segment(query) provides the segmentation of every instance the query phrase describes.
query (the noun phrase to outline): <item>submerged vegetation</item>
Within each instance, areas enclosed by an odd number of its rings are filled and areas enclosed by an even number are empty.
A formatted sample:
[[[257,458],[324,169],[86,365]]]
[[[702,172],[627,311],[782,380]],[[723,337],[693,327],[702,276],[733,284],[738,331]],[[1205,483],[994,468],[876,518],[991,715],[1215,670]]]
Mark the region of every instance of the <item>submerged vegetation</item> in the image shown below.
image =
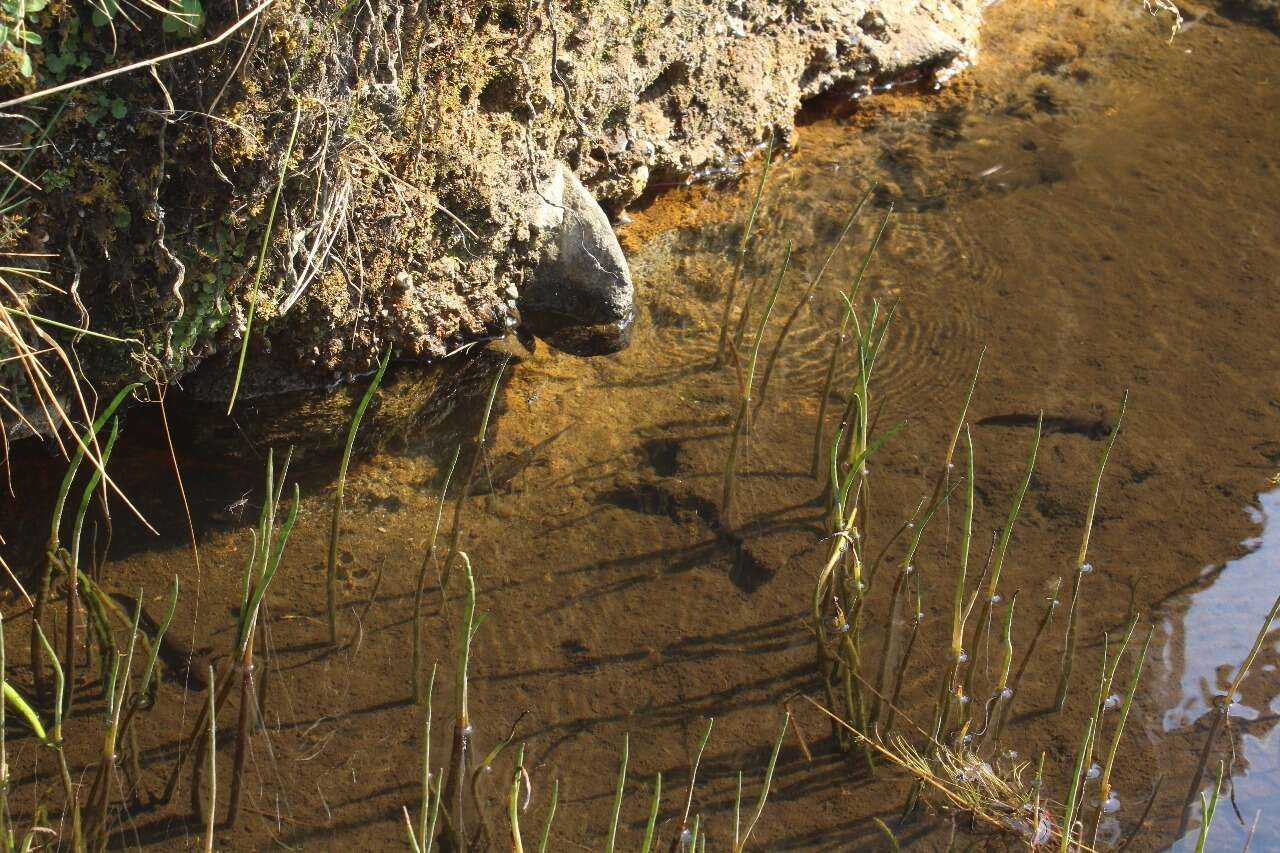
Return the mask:
[[[947,415],[942,455],[924,464],[923,489],[905,507],[872,497],[879,454],[903,433],[903,424],[880,424],[898,305],[868,298],[864,289],[894,209],[869,188],[837,225],[826,260],[791,294],[800,269],[789,241],[777,264],[753,263],[770,213],[763,199],[776,150],[769,145],[732,258],[700,371],[729,390],[722,399],[722,433],[704,436],[722,454],[695,475],[711,485],[702,492],[637,488],[645,512],[714,533],[714,546],[766,563],[743,544],[760,520],[747,518],[752,458],[768,451],[760,425],[780,401],[795,403],[788,360],[809,343],[795,329],[820,294],[837,293],[842,310],[804,366],[821,390],[800,409],[803,460],[783,473],[820,522],[808,550],[786,558],[806,579],[776,592],[804,614],[802,695],[761,702],[768,729],[731,796],[703,796],[709,782],[733,781],[724,758],[704,766],[718,693],[698,708],[662,708],[661,725],[686,724],[687,765],[641,777],[634,768],[650,746],[642,729],[607,739],[618,763],[589,768],[610,790],[606,797],[561,786],[554,748],[535,756],[552,727],[529,731],[523,687],[511,673],[478,682],[508,717],[483,715],[472,679],[481,648],[532,641],[504,629],[504,612],[484,612],[486,587],[520,586],[529,567],[482,561],[466,539],[481,502],[508,359],[485,384],[483,414],[450,442],[433,477],[413,485],[426,494],[409,563],[385,568],[394,588],[380,599],[382,565],[344,643],[339,631],[341,549],[381,532],[345,490],[358,443],[377,431],[381,413],[373,404],[396,351],[387,346],[346,427],[331,494],[321,495],[328,536],[317,544],[294,532],[307,511],[299,482],[265,445],[266,482],[251,495],[262,512],[246,531],[234,608],[204,617],[225,634],[221,655],[175,645],[180,586],[174,578],[159,622],[146,616],[144,589],[122,597],[123,578],[107,571],[112,503],[129,497],[114,484],[126,401],[148,389],[131,383],[109,400],[64,407],[77,374],[60,334],[98,334],[27,310],[29,302],[0,300],[0,330],[17,353],[0,366],[31,371],[31,387],[65,445],[69,462],[56,496],[44,557],[33,573],[18,565],[2,623],[30,633],[29,650],[0,647],[0,849],[98,849],[165,844],[172,827],[136,831],[138,815],[159,814],[212,849],[249,842],[231,832],[254,807],[254,774],[277,760],[270,721],[268,683],[293,678],[319,694],[325,667],[347,679],[366,636],[409,638],[387,661],[400,692],[379,710],[397,714],[391,724],[354,714],[340,722],[362,751],[412,740],[421,759],[388,783],[403,810],[381,816],[414,851],[555,850],[568,836],[603,850],[679,851],[768,849],[769,803],[789,769],[788,800],[806,795],[794,777],[826,760],[819,782],[858,798],[876,782],[901,783],[869,829],[892,849],[927,820],[974,843],[1062,851],[1122,849],[1146,830],[1159,779],[1144,809],[1119,813],[1121,774],[1140,717],[1144,672],[1150,677],[1154,624],[1135,605],[1111,633],[1093,637],[1085,615],[1098,594],[1089,547],[1129,400],[1126,392],[1105,428],[1088,495],[1053,495],[1079,525],[1080,545],[1039,569],[1050,581],[1043,590],[1014,587],[1025,506],[1033,504],[1051,420],[1034,416],[1011,490],[980,482],[970,405],[982,384],[980,355],[956,416]],[[249,294],[230,404],[236,399],[264,284],[271,282],[276,216],[296,217],[287,188],[307,166],[293,159],[303,108],[295,106],[264,164],[261,242],[228,251]],[[1280,607],[1278,598],[1223,695],[1216,698],[1193,775],[1179,780],[1181,836],[1199,819],[1197,850],[1204,848],[1219,800],[1230,792],[1234,759],[1212,771],[1244,679],[1265,647]],[[302,248],[302,263],[348,215],[336,184],[317,179],[312,205],[330,209]],[[270,634],[273,621],[323,624],[325,636],[293,635],[308,659],[289,673]],[[181,713],[143,749],[138,730],[178,702],[159,682],[170,670],[183,685]],[[1072,742],[1027,750],[1027,720],[1059,719]],[[829,283],[831,260],[855,232],[869,237],[848,280]],[[325,607],[272,614],[318,578]],[[72,385],[49,380],[35,354],[66,362]],[[646,699],[638,688],[617,701],[635,703],[609,724],[629,727]],[[563,808],[587,801],[599,820],[569,827]],[[1050,673],[1051,701],[1037,707],[1028,673]],[[325,717],[300,734],[311,762],[336,734],[308,738]],[[587,673],[602,660],[568,644],[563,655]],[[185,1],[175,27],[203,25],[201,5]],[[986,501],[998,501],[1003,518],[991,531],[979,530]],[[827,738],[804,734],[795,707],[822,721]],[[162,405],[164,373],[154,354],[143,358]],[[7,31],[11,54],[33,44],[25,25]],[[101,342],[136,352],[157,342],[98,336]],[[629,560],[607,536],[592,544],[606,559]],[[729,632],[713,639],[723,654],[747,657]],[[655,660],[684,650],[674,646],[618,654]],[[366,634],[367,615],[403,607]],[[600,453],[624,469],[631,459],[608,445]],[[929,610],[948,616],[940,632],[926,630]],[[298,550],[315,578],[289,572]],[[159,772],[167,784],[157,797],[145,782]],[[539,519],[553,542],[563,519]],[[854,231],[870,208],[879,213],[869,229]],[[41,775],[46,755],[55,763],[51,784]],[[343,786],[346,768],[325,768]],[[594,616],[594,598],[574,604]]]
[[[1054,625],[1062,579],[1055,581],[1042,608],[1014,605],[1024,593],[1001,585],[1040,449],[1044,416],[1038,419],[1008,511],[975,571],[976,448],[969,422],[969,406],[980,383],[981,356],[925,495],[887,537],[873,525],[870,466],[902,425],[880,429],[876,370],[891,334],[896,307],[859,307],[861,286],[890,219],[885,212],[849,286],[839,291],[844,309],[823,369],[821,419],[834,390],[841,414],[833,432],[819,420],[814,433],[825,446],[815,485],[820,488],[826,532],[808,605],[814,652],[811,703],[831,725],[828,747],[840,754],[849,778],[886,771],[910,783],[897,821],[876,820],[877,829],[896,849],[898,832],[924,811],[949,817],[951,832],[995,832],[1005,843],[1059,851],[1118,849],[1144,828],[1145,812],[1122,838],[1102,839],[1100,827],[1119,807],[1112,776],[1155,632],[1133,611],[1118,643],[1103,636],[1100,659],[1081,680],[1077,614],[1086,599],[1090,535],[1128,399],[1123,398],[1100,455],[1083,519],[1080,547],[1064,565],[1074,576],[1065,624]],[[82,550],[86,515],[106,488],[104,475],[121,428],[115,411],[135,388],[130,385],[109,402],[79,440],[80,447],[98,446],[101,465],[80,476],[85,451],[74,451],[54,507],[46,558],[32,606],[29,684],[22,684],[0,641],[6,709],[0,709],[0,774],[9,779],[3,715],[7,708],[57,760],[61,802],[42,799],[16,814],[8,782],[0,786],[3,849],[27,849],[46,836],[68,850],[102,849],[121,842],[112,825],[144,805],[143,758],[135,733],[160,698],[155,685],[180,593],[175,577],[163,622],[149,623],[139,590],[131,614],[105,592],[100,549]],[[469,700],[473,645],[487,641],[472,558],[462,548],[463,510],[482,470],[488,472],[488,435],[507,359],[493,376],[463,474],[455,477],[463,449],[459,443],[442,478],[420,566],[411,576],[412,628],[405,679],[421,748],[417,801],[395,817],[411,850],[550,849],[561,783],[551,777],[545,817],[533,830],[526,812],[537,788],[547,788],[547,768],[530,766],[518,717],[503,736],[493,734],[494,721],[476,719]],[[267,675],[272,651],[261,624],[303,502],[299,485],[287,486],[292,450],[278,470],[269,450],[259,520],[252,529],[230,649],[217,665],[187,657],[186,669],[206,668],[205,694],[175,752],[159,804],[169,804],[187,779],[191,821],[201,826],[206,851],[238,822],[255,732],[266,731]],[[686,851],[753,849],[788,733],[812,759],[788,702],[763,770],[757,801],[744,812],[744,774],[738,773],[731,820],[694,797],[699,768],[714,725],[708,720],[695,750],[679,809],[662,822],[663,776],[656,774],[643,823],[624,822],[633,743],[624,737],[605,832],[589,841],[614,849]],[[757,371],[774,310],[793,260],[789,243],[766,290],[749,287],[736,313],[726,311],[722,351],[739,396],[728,439],[719,518],[732,530],[735,479],[789,331],[828,267],[829,255],[782,326],[762,375]],[[1062,768],[1046,751],[1033,760],[1019,758],[1015,711],[1029,664],[1052,659],[1045,640],[1057,633],[1062,649],[1055,700],[1038,714],[1084,709],[1079,735]],[[391,360],[388,350],[354,410],[336,477],[325,569],[329,647],[338,647],[336,574],[347,474],[358,433]],[[1224,784],[1225,764],[1210,797],[1200,785],[1231,702],[1280,611],[1279,598],[1214,715],[1185,803],[1182,834],[1201,797],[1200,848]],[[445,761],[433,756],[433,733],[440,731],[439,662],[423,680],[424,644],[440,627],[424,613],[434,573],[442,624],[453,632],[453,712]],[[949,567],[923,566],[922,543],[941,517],[950,519],[957,503],[960,537]],[[100,750],[69,749],[66,722],[87,701],[101,706]],[[945,594],[951,621],[944,646],[930,650],[920,630],[928,594]],[[62,616],[66,642],[60,651],[51,642],[60,579],[65,579]],[[936,686],[922,692],[905,686],[923,659]],[[77,667],[82,648],[94,641],[98,650],[93,676]],[[1035,625],[1029,644],[1019,651],[1013,640],[1019,619]],[[872,194],[866,194],[838,233],[834,254]],[[445,508],[455,481],[452,527],[438,548]],[[238,697],[232,729],[218,731],[231,695]],[[63,519],[76,484],[82,485],[73,518]],[[739,342],[731,327],[745,328],[755,312],[754,331]],[[93,678],[103,687],[99,696],[84,695]],[[460,576],[461,590],[450,594],[450,575]]]

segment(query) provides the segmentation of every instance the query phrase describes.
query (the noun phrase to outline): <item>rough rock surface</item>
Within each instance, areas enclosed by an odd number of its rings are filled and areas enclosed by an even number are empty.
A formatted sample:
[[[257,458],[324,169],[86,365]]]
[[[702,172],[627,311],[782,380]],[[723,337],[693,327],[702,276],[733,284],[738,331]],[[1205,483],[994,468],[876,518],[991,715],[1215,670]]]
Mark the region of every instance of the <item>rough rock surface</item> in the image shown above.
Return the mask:
[[[563,162],[612,216],[652,187],[735,172],[771,133],[785,142],[803,101],[835,88],[856,96],[904,76],[942,80],[974,59],[981,0],[548,0],[544,2],[275,0],[253,24],[203,52],[163,65],[155,80],[143,71],[74,91],[28,170],[42,177],[40,194],[0,231],[6,250],[49,252],[45,275],[84,304],[33,286],[18,290],[24,306],[54,319],[141,341],[131,349],[83,339],[78,346],[89,377],[109,386],[140,371],[172,381],[208,358],[238,352],[256,292],[247,371],[266,358],[326,381],[367,367],[389,342],[407,358],[436,358],[471,340],[502,333],[511,321],[513,301],[539,282],[538,265],[559,233],[536,227],[545,187]],[[34,78],[0,77],[8,95],[57,82],[68,73],[48,57],[80,56],[85,74],[180,45],[155,17],[113,34],[91,24],[89,4],[52,3],[32,26],[45,33]],[[31,144],[52,111],[52,99],[13,108],[32,122],[9,121],[3,142]],[[208,18],[190,41],[213,37],[234,23],[230,4],[206,4]],[[271,199],[283,174],[283,190],[273,230],[267,231]]]

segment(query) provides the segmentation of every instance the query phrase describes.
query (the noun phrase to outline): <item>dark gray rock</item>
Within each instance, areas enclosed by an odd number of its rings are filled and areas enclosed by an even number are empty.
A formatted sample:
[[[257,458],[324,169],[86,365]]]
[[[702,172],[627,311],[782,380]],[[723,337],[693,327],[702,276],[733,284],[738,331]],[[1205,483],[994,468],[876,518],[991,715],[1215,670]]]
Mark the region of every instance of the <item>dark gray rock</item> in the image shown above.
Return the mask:
[[[616,352],[627,346],[634,317],[635,292],[626,259],[605,213],[573,171],[564,163],[557,163],[549,182],[540,190],[543,200],[532,222],[542,237],[543,253],[532,280],[519,295],[518,306],[523,326],[556,348],[578,355],[592,355]]]

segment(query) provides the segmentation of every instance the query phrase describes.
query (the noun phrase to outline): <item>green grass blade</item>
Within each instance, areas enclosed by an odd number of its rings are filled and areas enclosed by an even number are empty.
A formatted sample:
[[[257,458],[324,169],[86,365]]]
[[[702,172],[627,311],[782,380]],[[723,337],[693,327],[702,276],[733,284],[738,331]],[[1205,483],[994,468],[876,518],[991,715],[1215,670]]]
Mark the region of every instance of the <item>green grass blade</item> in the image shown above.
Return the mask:
[[[618,774],[614,799],[611,812],[610,827],[605,847],[606,853],[614,853],[616,842],[618,826],[625,788],[627,768],[629,757],[629,734],[624,734],[623,752]]]
[[[538,849],[538,853],[547,853],[550,834],[556,811],[558,800],[558,788],[559,786],[558,779],[553,782],[553,786],[547,816],[545,820],[541,840]]]
[[[1203,814],[1195,849],[1195,853],[1204,853],[1209,829],[1216,811],[1221,792],[1225,769],[1225,763],[1220,762],[1219,773],[1211,797],[1207,798],[1202,794]]]
[[[662,784],[662,774],[658,772],[655,779],[654,788],[650,811],[640,853],[650,853],[654,840],[661,798]]]
[[[751,210],[739,245],[734,269],[725,301],[717,350],[716,361],[718,365],[722,361],[727,341],[732,310],[745,264],[745,259],[773,157],[774,141],[772,135],[767,144],[763,166],[753,199]]]
[[[337,588],[336,565],[346,479],[356,437],[366,411],[378,389],[388,367],[393,348],[388,346],[381,359],[376,372],[358,405],[349,428],[339,469],[330,528],[326,578],[326,599],[330,644],[337,644]]]
[[[272,239],[276,215],[289,167],[292,152],[296,139],[301,117],[301,105],[295,107],[295,116],[284,154],[273,198],[270,207],[249,299],[249,308],[227,412],[230,416],[236,401],[241,381],[258,300],[259,290],[267,255]]]
[[[762,790],[754,812],[739,842],[736,838],[737,833],[735,829],[735,853],[740,853],[746,846],[763,812],[771,789],[773,777],[783,741],[789,724],[791,720],[791,712],[787,711],[774,744],[769,761],[766,768]]]

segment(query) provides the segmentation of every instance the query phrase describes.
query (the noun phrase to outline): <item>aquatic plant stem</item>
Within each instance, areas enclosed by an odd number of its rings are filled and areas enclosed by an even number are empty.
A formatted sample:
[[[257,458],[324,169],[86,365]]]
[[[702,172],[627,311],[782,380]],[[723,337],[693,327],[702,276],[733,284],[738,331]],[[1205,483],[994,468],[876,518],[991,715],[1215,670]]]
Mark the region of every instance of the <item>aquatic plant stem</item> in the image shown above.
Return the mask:
[[[714,365],[718,367],[723,363],[734,301],[743,275],[748,247],[772,160],[774,141],[772,135],[767,144],[763,166],[753,199],[751,210],[739,244],[737,254],[724,305]]]
[[[651,802],[649,815],[641,845],[640,853],[650,853],[654,842],[657,819],[661,801],[662,781],[662,775],[659,771],[656,775]]]
[[[964,423],[964,433],[967,452],[966,485],[966,500],[960,547],[960,560],[953,599],[952,628],[950,654],[946,675],[940,683],[931,740],[939,744],[949,720],[952,697],[954,693],[956,676],[964,654],[963,643],[965,620],[964,596],[966,589],[974,520],[976,490],[975,481],[974,452],[970,429]]]
[[[985,589],[980,592],[981,603],[970,646],[975,652],[970,658],[964,681],[964,695],[972,696],[972,684],[977,662],[977,649],[980,639],[987,628],[996,596],[1001,573],[1014,526],[1017,519],[1034,470],[1042,433],[1043,417],[1042,412],[1038,417],[1035,433],[1021,481],[1012,501],[1008,515],[999,535]]]
[[[88,445],[96,442],[96,436],[127,396],[140,387],[140,383],[132,383],[121,389],[92,423],[78,439],[78,446],[72,455],[57,494],[51,519],[50,534],[46,545],[45,562],[32,612],[32,629],[30,641],[34,693],[38,703],[43,703],[47,700],[43,659],[44,645],[39,641],[38,631],[51,591],[54,570],[59,561],[61,523],[69,491],[80,465],[87,453]],[[106,472],[99,455],[90,459],[100,473]]]
[[[217,786],[216,759],[216,719],[216,692],[213,688],[215,681],[214,669],[212,665],[207,668],[210,687],[207,706],[208,726],[208,756],[209,770],[208,774],[209,798],[205,819],[205,838],[204,849],[205,853],[213,853],[216,821]]]
[[[512,853],[524,853],[523,844],[519,821],[519,804],[521,787],[525,784],[527,776],[524,766],[524,746],[522,745],[518,752],[512,781],[508,795],[507,808],[511,834],[511,845]]]
[[[1080,803],[1084,776],[1087,758],[1091,753],[1097,719],[1092,716],[1087,723],[1080,747],[1077,754],[1067,802],[1064,808],[1059,853],[1069,853],[1071,837],[1078,807]]]
[[[792,244],[788,242],[784,256],[764,311],[758,324],[742,392],[742,397],[732,434],[725,470],[722,493],[721,514],[727,526],[732,524],[733,498],[740,443],[744,434],[749,428],[750,411],[755,374],[762,341],[782,284],[790,265],[792,250]]]
[[[412,662],[411,685],[414,701],[422,702],[420,682],[422,630],[422,609],[427,573],[435,554],[435,550],[449,487],[454,474],[461,450],[460,444],[454,451],[438,499],[434,524],[427,548],[420,568],[415,589],[412,643]]]
[[[7,746],[6,711],[10,694],[17,695],[15,690],[8,684],[5,653],[3,615],[0,613],[0,690],[3,694],[0,698],[0,838],[4,842],[6,853],[12,853],[10,818],[8,796],[10,781]],[[44,731],[40,731],[40,740],[45,740]],[[38,725],[40,719],[35,717]]]
[[[459,647],[455,691],[457,706],[449,771],[442,796],[447,805],[444,812],[446,825],[441,846],[459,852],[468,849],[463,810],[463,780],[466,774],[467,758],[473,731],[470,720],[468,696],[470,650],[475,628],[476,585],[470,561],[465,552],[458,552],[464,575],[464,605],[458,643]]]
[[[689,828],[689,818],[691,813],[697,775],[700,765],[701,759],[715,722],[714,718],[709,718],[707,726],[700,740],[691,769],[683,814],[677,833],[677,840],[681,839]],[[694,836],[696,837],[697,830],[695,821]]]
[[[57,755],[60,775],[66,800],[66,809],[71,813],[72,831],[71,841],[73,850],[78,852],[84,850],[84,840],[81,819],[81,812],[78,791],[73,783],[66,755],[62,729],[63,719],[63,692],[65,683],[63,670],[57,656],[41,628],[37,623],[35,629],[39,640],[50,660],[54,671],[55,683],[55,698],[53,712],[53,724],[49,732],[50,743],[54,748]]]
[[[1096,848],[1096,842],[1103,811],[1110,797],[1111,789],[1111,778],[1121,739],[1123,734],[1154,634],[1155,626],[1150,626],[1148,633],[1130,678],[1118,719],[1115,726],[1100,778],[1099,797],[1099,806],[1095,814],[1090,845]]]
[[[853,306],[872,258],[884,234],[893,211],[893,205],[890,204],[870,245],[862,260],[857,274],[845,298],[846,308],[829,358],[822,391],[819,397],[819,406],[815,430],[813,453],[810,475],[817,478],[821,466],[825,418],[840,351],[846,336],[853,312]]]
[[[392,349],[388,346],[368,387],[358,405],[349,428],[339,469],[333,504],[327,559],[326,580],[326,605],[330,644],[337,645],[337,562],[346,478],[357,433],[366,411],[384,376],[390,361]]]
[[[1084,521],[1081,543],[1076,558],[1071,602],[1069,607],[1063,655],[1061,661],[1059,678],[1053,706],[1054,712],[1061,713],[1065,704],[1072,670],[1076,643],[1076,622],[1083,577],[1089,570],[1087,555],[1103,475],[1121,426],[1127,405],[1128,389],[1123,393],[1117,417],[1101,455]]]
[[[66,575],[67,608],[65,646],[65,667],[67,681],[64,712],[67,716],[71,716],[74,702],[76,665],[76,639],[78,631],[79,601],[78,567],[83,527],[89,504],[101,478],[101,472],[95,468],[85,486],[73,525],[69,566]],[[112,427],[106,442],[101,448],[99,458],[104,469],[107,465],[119,435],[119,417],[112,419]]]
[[[253,281],[250,292],[248,311],[230,397],[226,414],[231,414],[237,399],[245,363],[259,296],[260,285],[266,262],[266,258],[272,239],[276,214],[290,164],[291,157],[301,119],[301,105],[295,106],[295,115],[282,160],[275,190],[269,209]]]
[[[745,849],[748,842],[762,814],[770,792],[773,778],[781,748],[782,743],[791,720],[791,713],[788,709],[784,714],[784,718],[775,741],[765,772],[761,793],[755,809],[748,823],[744,833],[739,838],[737,822],[735,819],[734,843],[732,848],[733,853],[742,853]],[[739,785],[742,783],[739,776]]]
[[[819,270],[788,316],[781,329],[777,340],[766,363],[765,369],[761,379],[756,408],[757,414],[764,404],[770,380],[780,353],[791,329],[804,307],[811,304],[815,293],[825,274],[830,263],[839,249],[875,189],[874,184],[863,195],[844,224]]]
[[[614,799],[611,811],[610,827],[605,846],[605,853],[614,853],[616,844],[619,819],[625,790],[627,768],[629,757],[629,734],[624,734],[623,750],[618,774]]]
[[[1012,714],[1014,704],[1018,698],[1022,678],[1031,660],[1042,636],[1050,623],[1053,614],[1060,604],[1059,596],[1062,580],[1059,576],[1055,581],[1044,611],[1030,642],[1009,685],[1013,694],[1003,715],[999,720],[993,739],[999,742],[1007,721]]]
[[[461,521],[462,513],[479,465],[485,451],[485,443],[493,408],[502,377],[511,360],[511,356],[505,356],[497,371],[490,389],[475,441],[475,450],[468,467],[467,475],[456,497],[448,550],[441,579],[441,588],[443,592],[447,591],[452,570],[458,558],[461,533]]]
[[[1213,704],[1213,720],[1188,790],[1179,824],[1178,837],[1185,836],[1190,815],[1190,807],[1199,793],[1205,769],[1219,730],[1225,721],[1229,726],[1230,705],[1236,700],[1239,688],[1263,645],[1274,621],[1280,613],[1280,596],[1278,596],[1264,619],[1250,651],[1237,669],[1226,693],[1215,697]]]
[[[1206,797],[1202,792],[1201,796],[1202,808],[1202,818],[1194,853],[1204,853],[1207,841],[1207,835],[1215,814],[1221,793],[1225,771],[1225,762],[1220,762],[1219,771],[1211,796]],[[1247,852],[1248,843],[1246,842],[1245,848]]]

